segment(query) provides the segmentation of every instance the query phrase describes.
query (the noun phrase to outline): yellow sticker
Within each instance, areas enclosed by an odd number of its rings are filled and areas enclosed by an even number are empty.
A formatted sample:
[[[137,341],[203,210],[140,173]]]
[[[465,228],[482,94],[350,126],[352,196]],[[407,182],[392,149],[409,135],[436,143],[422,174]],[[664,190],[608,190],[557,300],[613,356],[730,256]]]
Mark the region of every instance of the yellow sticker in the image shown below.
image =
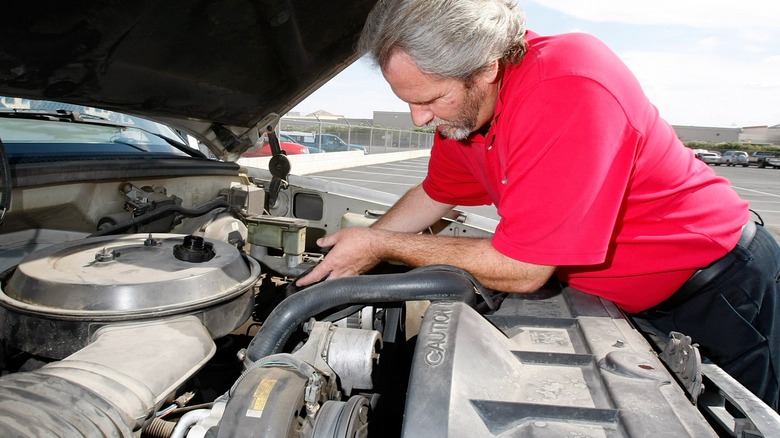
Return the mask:
[[[274,379],[263,379],[259,384],[254,392],[252,402],[247,412],[247,416],[260,417],[264,409],[274,386],[278,381]]]

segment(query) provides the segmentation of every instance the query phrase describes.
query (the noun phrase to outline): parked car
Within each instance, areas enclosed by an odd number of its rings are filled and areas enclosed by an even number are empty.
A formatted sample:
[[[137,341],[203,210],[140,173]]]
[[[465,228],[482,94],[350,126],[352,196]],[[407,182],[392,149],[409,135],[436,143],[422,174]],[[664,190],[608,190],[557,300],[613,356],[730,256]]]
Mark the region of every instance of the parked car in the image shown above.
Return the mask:
[[[709,165],[714,165],[719,166],[725,163],[724,159],[719,152],[709,151],[707,152],[702,152],[697,155],[697,157],[704,162]]]
[[[358,151],[364,154],[367,152],[365,147],[359,145],[349,144],[345,142],[342,138],[334,134],[315,134],[313,142],[306,145],[308,146],[321,149],[327,152],[348,151]]]
[[[743,151],[731,150],[727,150],[722,154],[722,158],[725,159],[725,164],[729,166],[739,166],[748,167],[749,163],[749,158],[747,152]]]
[[[278,135],[281,150],[284,154],[289,155],[309,154],[310,152],[308,147],[295,142],[291,137],[282,134]],[[250,149],[250,150],[241,156],[245,158],[260,157],[272,156],[271,144],[265,139],[263,146],[255,150]],[[268,138],[265,135],[264,138]]]
[[[0,437],[277,437],[282,438],[568,436],[780,436],[780,416],[705,359],[688,337],[639,331],[637,322],[611,301],[552,283],[531,294],[487,290],[466,271],[445,265],[415,269],[392,262],[363,275],[334,279],[299,290],[292,281],[324,258],[317,238],[349,226],[370,226],[397,198],[386,193],[290,173],[289,160],[277,156],[265,170],[235,163],[281,115],[359,56],[353,46],[374,1],[265,2],[238,0],[223,2],[92,2],[88,4],[16,2],[0,29],[0,96],[14,97],[13,109],[0,112],[0,397]],[[426,231],[452,237],[492,237],[498,222],[456,210]],[[179,130],[198,140],[195,148],[182,140]]]
[[[367,152],[365,147],[359,145],[349,144],[335,134],[319,134],[290,131],[284,131],[283,134],[290,136],[300,143],[310,148],[312,153],[323,152],[332,152],[355,151],[359,151],[365,154]]]
[[[772,151],[755,151],[750,154],[749,161],[749,165],[754,165],[760,168],[771,167],[776,168],[780,167],[780,152]]]
[[[314,141],[314,134],[306,132],[296,131],[281,131],[280,136],[291,140],[308,148],[309,153],[321,153],[325,152],[324,150],[311,146]]]

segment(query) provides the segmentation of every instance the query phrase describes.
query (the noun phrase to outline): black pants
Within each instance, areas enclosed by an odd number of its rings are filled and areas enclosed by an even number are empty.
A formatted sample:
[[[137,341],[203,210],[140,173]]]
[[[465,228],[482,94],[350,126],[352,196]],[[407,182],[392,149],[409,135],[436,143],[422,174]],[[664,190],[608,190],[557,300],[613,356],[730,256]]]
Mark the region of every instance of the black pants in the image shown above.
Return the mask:
[[[777,412],[780,393],[780,304],[777,280],[780,269],[780,248],[769,232],[759,225],[756,234],[747,248],[738,246],[732,251],[737,257],[736,262],[721,275],[698,292],[694,297],[683,303],[664,316],[652,316],[638,314],[666,335],[675,330],[691,337],[693,342],[699,344],[702,355],[719,366],[765,402]]]

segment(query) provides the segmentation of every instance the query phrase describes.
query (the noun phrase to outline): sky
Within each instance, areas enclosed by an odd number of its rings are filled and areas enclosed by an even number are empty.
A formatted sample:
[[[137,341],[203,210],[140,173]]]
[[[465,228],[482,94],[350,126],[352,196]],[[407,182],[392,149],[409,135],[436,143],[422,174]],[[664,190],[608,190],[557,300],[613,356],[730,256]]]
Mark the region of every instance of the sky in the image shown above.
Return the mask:
[[[645,92],[664,118],[673,125],[717,127],[742,127],[780,124],[780,1],[770,0],[518,0],[520,7],[525,11],[528,29],[545,35],[570,32],[586,32],[603,40],[628,66],[638,78]],[[352,118],[373,118],[373,111],[408,112],[408,106],[394,95],[377,68],[365,59],[361,58],[296,106],[293,111],[308,114],[320,110]]]

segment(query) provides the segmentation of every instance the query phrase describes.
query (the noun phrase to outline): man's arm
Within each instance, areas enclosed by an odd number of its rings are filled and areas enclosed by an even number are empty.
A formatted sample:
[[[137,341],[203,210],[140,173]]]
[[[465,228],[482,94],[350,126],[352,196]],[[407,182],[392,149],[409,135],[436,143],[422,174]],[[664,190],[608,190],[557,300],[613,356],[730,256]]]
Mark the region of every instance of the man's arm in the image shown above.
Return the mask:
[[[554,272],[555,267],[525,263],[506,257],[492,247],[490,239],[424,235],[416,234],[435,222],[452,209],[452,205],[442,204],[430,198],[419,185],[409,191],[381,218],[370,228],[349,228],[321,238],[318,242],[319,246],[332,248],[324,260],[307,275],[296,282],[300,286],[306,286],[327,277],[334,278],[362,274],[383,260],[393,260],[414,267],[436,264],[445,264],[459,267],[471,273],[486,287],[507,292],[532,292],[542,286]]]
[[[375,241],[370,243],[377,253],[374,257],[383,260],[394,260],[413,267],[425,266],[435,264],[444,264],[458,267],[472,273],[484,286],[498,291],[524,293],[538,290],[554,274],[555,266],[538,265],[522,262],[503,255],[493,247],[489,238],[472,238],[445,236],[417,235],[383,232],[387,235],[374,234]]]
[[[409,190],[381,217],[373,224],[371,228],[393,231],[416,233],[426,229],[439,220],[453,209],[454,205],[441,203],[429,197],[420,184]]]
[[[486,287],[496,290],[508,292],[532,292],[541,287],[553,274],[555,267],[525,263],[505,256],[493,248],[489,238],[472,238],[428,235],[366,228],[349,228],[324,237],[318,242],[325,247],[333,247],[325,259],[306,276],[297,281],[298,286],[304,286],[318,281],[326,276],[332,278],[359,275],[382,261],[389,260],[395,261],[414,267],[441,264],[456,266],[470,272]]]

